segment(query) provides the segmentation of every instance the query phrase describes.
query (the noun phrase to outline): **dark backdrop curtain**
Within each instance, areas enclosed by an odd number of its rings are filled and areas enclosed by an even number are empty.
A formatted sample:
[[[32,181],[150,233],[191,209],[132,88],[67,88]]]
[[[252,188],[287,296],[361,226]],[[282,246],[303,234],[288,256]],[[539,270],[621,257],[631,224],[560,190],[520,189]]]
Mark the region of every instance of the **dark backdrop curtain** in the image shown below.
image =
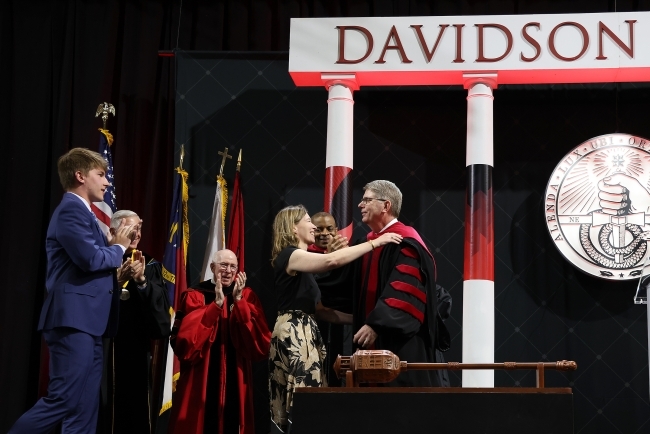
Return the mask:
[[[158,49],[257,51],[288,50],[290,17],[515,14],[608,12],[650,9],[650,0],[438,0],[351,0],[347,1],[253,0],[185,0],[181,9],[179,0],[86,1],[76,0],[7,0],[0,2],[0,135],[3,166],[0,170],[0,187],[2,255],[0,265],[4,284],[0,296],[0,431],[5,431],[36,398],[41,339],[35,328],[43,299],[45,263],[44,239],[49,219],[62,194],[56,171],[56,159],[71,147],[97,148],[99,121],[93,117],[97,105],[105,100],[115,105],[118,116],[107,125],[115,137],[114,156],[118,207],[135,210],[145,220],[141,248],[161,258],[168,214],[173,168],[174,59],[157,57]]]
[[[100,122],[94,115],[99,102],[110,102],[116,107],[117,117],[109,119],[108,128],[115,137],[113,148],[118,207],[135,210],[145,220],[141,248],[160,258],[163,250],[163,238],[154,234],[165,233],[170,199],[173,150],[173,60],[157,57],[158,49],[170,47],[172,2],[57,1],[17,1],[0,2],[0,125],[3,166],[0,170],[0,186],[4,231],[1,263],[4,289],[0,291],[0,391],[0,432],[6,432],[15,419],[35,401],[39,371],[41,336],[35,331],[44,295],[45,252],[44,241],[49,219],[62,194],[56,167],[57,158],[71,147],[98,148]]]

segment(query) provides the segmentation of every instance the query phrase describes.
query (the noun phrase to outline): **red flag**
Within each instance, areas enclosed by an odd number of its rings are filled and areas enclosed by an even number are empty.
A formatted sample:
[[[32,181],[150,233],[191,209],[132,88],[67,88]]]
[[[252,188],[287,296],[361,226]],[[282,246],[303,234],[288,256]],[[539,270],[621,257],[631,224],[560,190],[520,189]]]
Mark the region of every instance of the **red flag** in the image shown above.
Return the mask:
[[[227,245],[227,249],[233,251],[238,259],[239,270],[244,272],[244,210],[243,197],[241,191],[240,171],[239,171],[241,159],[241,150],[234,181],[233,192],[228,228]]]

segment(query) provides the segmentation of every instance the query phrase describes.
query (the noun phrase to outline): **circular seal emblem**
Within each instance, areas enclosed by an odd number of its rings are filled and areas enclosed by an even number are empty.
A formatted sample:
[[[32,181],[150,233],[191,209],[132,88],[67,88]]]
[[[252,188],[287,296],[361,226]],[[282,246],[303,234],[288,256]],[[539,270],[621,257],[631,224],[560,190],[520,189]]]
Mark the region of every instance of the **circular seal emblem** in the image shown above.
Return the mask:
[[[616,133],[596,137],[586,141],[570,151],[554,170],[548,183],[545,196],[545,218],[549,232],[555,244],[568,261],[586,273],[602,278],[614,280],[638,279],[648,255],[648,246],[643,232],[650,230],[650,141],[636,136]]]

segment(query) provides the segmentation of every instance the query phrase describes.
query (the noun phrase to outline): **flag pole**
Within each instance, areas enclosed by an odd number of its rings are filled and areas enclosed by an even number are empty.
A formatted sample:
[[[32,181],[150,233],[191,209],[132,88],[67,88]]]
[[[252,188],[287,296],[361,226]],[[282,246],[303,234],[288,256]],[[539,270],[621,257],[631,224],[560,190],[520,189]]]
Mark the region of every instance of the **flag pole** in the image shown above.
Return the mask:
[[[187,181],[188,173],[182,169],[185,152],[181,146],[181,157],[179,166],[175,169],[176,173],[174,187],[168,235],[162,267],[162,276],[167,288],[173,327],[175,326],[176,312],[180,304],[181,296],[187,289],[186,271],[187,255],[189,244],[189,225],[187,213],[187,205],[189,194]],[[169,342],[167,342],[167,354],[164,378],[162,404],[159,413],[160,417],[172,407],[172,393],[179,375],[179,361],[175,356]],[[172,335],[176,332],[172,328]],[[169,412],[165,417],[169,418]]]
[[[225,220],[227,208],[228,196],[227,185],[226,181],[223,177],[223,172],[226,161],[233,158],[228,152],[228,147],[225,147],[223,152],[219,151],[218,153],[222,158],[219,174],[216,178],[217,189],[216,189],[208,238],[204,255],[203,265],[201,269],[201,281],[212,279],[213,275],[210,266],[211,261],[215,253],[225,247]]]
[[[91,202],[91,210],[97,218],[99,226],[108,239],[110,236],[110,223],[113,213],[117,211],[116,200],[116,194],[112,154],[111,147],[114,140],[112,135],[107,128],[107,121],[111,113],[114,117],[116,113],[115,107],[111,103],[104,102],[99,104],[96,110],[95,117],[101,116],[103,128],[99,128],[100,136],[98,151],[107,164],[106,179],[110,182],[104,193],[103,201]]]
[[[182,171],[183,168],[183,164],[185,155],[184,144],[181,145],[180,154],[180,159],[179,166]]]
[[[242,158],[242,154],[243,150],[240,148],[234,181],[232,195],[232,203],[229,218],[227,244],[227,248],[236,254],[239,264],[239,268],[242,272],[245,268],[244,254],[244,213],[243,198],[241,188],[241,173],[240,173]]]
[[[228,147],[224,147],[224,152],[218,151],[218,155],[222,156],[222,161],[221,163],[220,170],[218,178],[223,178],[223,171],[226,161],[226,159],[232,159],[232,155],[228,154]]]

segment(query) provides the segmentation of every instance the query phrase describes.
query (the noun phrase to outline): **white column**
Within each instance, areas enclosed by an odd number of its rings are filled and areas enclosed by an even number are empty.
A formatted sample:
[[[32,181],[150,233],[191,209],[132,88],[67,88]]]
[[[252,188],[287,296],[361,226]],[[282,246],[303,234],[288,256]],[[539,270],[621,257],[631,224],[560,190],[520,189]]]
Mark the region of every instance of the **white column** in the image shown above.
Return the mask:
[[[327,143],[326,152],[326,167],[336,166],[353,167],[353,106],[354,102],[353,98],[352,89],[343,83],[334,83],[329,86],[328,95]]]
[[[464,74],[465,82],[465,88],[468,89],[467,133],[466,158],[466,166],[474,164],[485,164],[493,166],[493,96],[492,90],[496,87],[496,74],[482,75],[468,74]]]
[[[354,103],[352,91],[359,90],[355,74],[342,74],[322,73],[321,79],[328,92],[327,146],[326,151],[326,167],[339,166],[353,168],[353,132],[354,120],[353,107]]]
[[[492,191],[493,141],[493,98],[492,91],[497,85],[495,72],[482,74],[465,74],[465,87],[468,91],[467,134],[467,148],[466,163],[468,175],[466,214],[464,279],[463,292],[463,314],[462,363],[494,363],[494,269]],[[494,387],[494,370],[464,370],[462,374],[462,387]],[[479,200],[478,195],[485,195],[485,199]]]
[[[494,282],[487,280],[465,280],[463,286],[463,308],[462,363],[494,363]],[[462,387],[494,387],[494,370],[463,370],[462,377]]]
[[[353,91],[359,89],[354,74],[324,74],[320,76],[328,92],[328,109],[327,132],[326,163],[324,198],[324,210],[334,216],[341,235],[352,238],[352,214],[353,210],[351,172],[353,168],[353,132],[354,126],[353,101]]]

